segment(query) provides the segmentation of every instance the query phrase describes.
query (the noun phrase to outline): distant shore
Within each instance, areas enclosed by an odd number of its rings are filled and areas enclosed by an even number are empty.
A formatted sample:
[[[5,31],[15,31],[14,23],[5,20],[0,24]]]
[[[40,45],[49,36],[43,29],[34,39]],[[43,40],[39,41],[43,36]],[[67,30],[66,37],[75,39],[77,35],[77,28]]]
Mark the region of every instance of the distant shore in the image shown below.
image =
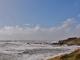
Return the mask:
[[[66,39],[62,40],[59,40],[58,42],[51,44],[54,45],[58,45],[63,46],[61,45],[65,46],[69,46],[74,45],[80,46],[80,38],[74,37]]]

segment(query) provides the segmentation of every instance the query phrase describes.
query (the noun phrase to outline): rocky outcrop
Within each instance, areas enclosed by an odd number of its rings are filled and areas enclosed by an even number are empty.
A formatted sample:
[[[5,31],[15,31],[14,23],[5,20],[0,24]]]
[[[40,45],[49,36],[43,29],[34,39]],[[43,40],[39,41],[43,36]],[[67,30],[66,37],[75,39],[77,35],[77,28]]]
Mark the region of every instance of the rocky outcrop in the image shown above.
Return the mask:
[[[57,43],[60,45],[66,45],[64,44],[71,45],[80,45],[80,38],[74,37],[70,38],[64,40],[61,40]]]

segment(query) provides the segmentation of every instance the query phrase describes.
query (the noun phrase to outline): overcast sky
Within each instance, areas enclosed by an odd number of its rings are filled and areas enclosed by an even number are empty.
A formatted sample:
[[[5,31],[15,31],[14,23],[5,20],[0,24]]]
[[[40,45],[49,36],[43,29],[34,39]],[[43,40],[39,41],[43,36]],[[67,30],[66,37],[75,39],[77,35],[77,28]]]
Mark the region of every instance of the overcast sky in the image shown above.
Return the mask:
[[[64,39],[70,37],[80,37],[80,0],[0,0],[0,40],[57,40]]]

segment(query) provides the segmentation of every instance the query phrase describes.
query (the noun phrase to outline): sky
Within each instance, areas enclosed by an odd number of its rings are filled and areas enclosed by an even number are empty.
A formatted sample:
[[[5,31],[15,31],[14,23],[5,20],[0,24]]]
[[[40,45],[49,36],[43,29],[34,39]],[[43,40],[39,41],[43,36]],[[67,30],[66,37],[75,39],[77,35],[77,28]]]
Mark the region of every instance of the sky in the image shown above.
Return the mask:
[[[65,39],[71,37],[80,37],[80,0],[0,0],[0,40],[56,40]]]

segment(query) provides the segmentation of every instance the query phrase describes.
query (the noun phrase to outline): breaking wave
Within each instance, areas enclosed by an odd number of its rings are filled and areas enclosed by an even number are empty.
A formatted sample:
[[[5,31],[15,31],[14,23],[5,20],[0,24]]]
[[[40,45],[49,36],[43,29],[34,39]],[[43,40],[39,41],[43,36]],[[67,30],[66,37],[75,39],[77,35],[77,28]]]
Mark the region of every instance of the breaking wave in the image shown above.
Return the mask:
[[[56,46],[48,44],[40,43],[39,41],[35,44],[34,45],[35,41],[28,41],[30,42],[26,41],[0,41],[0,60],[46,60],[47,58],[56,56],[61,54],[68,53],[69,53],[74,50],[78,48],[80,46],[57,46],[56,44]],[[50,43],[49,41],[48,43]],[[39,43],[41,44],[38,44]]]

